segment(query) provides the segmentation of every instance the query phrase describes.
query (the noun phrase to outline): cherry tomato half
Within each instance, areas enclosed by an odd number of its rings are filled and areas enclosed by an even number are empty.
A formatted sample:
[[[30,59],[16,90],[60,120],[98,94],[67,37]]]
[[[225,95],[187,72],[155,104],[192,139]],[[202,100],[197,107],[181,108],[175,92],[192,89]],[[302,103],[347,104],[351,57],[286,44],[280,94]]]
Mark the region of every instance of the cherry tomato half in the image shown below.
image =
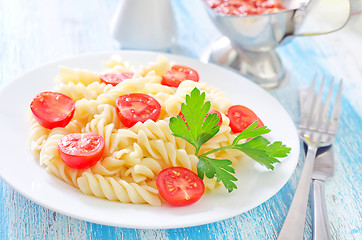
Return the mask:
[[[239,133],[243,131],[251,124],[258,119],[258,123],[257,127],[261,127],[265,125],[263,123],[253,111],[246,107],[241,105],[233,105],[228,109],[227,114],[230,120],[230,124],[229,125],[231,129],[234,133]]]
[[[171,69],[162,76],[162,80],[160,84],[172,87],[178,87],[182,81],[187,80],[191,80],[197,82],[199,81],[199,76],[197,72],[193,69],[189,67],[180,65],[173,65]]]
[[[46,128],[51,129],[58,127],[65,127],[69,123],[73,116],[75,111],[75,104],[74,100],[67,96],[61,93],[53,92],[42,92],[35,97],[31,103],[30,107],[35,119],[39,122],[39,124]]]
[[[100,79],[103,83],[110,84],[114,86],[115,86],[121,82],[127,79],[131,79],[134,75],[134,73],[132,72],[122,72],[118,73],[108,73],[100,75]]]
[[[216,124],[220,126],[222,125],[222,118],[221,113],[216,110],[213,109],[209,110],[209,111],[205,117],[206,120],[206,118],[209,114],[216,113],[218,118],[219,118],[219,122]],[[185,118],[185,117],[181,111],[178,115],[185,121],[186,125],[187,125]]]
[[[62,138],[58,145],[58,148],[60,156],[67,166],[77,169],[82,169],[89,168],[96,164],[100,159],[103,153],[105,144],[103,137],[98,134],[94,133],[74,133],[66,135]]]
[[[157,187],[161,196],[165,200],[170,204],[176,206],[183,206],[188,205],[194,203],[199,200],[204,193],[205,189],[203,181],[192,171],[186,168],[180,167],[171,167],[163,170],[157,175],[156,182]]]
[[[148,95],[140,93],[130,93],[132,94],[123,95],[116,100],[116,107],[118,114],[119,118],[123,124],[127,127],[131,127],[138,122],[144,122],[149,119],[156,121],[160,114],[161,110],[161,106],[156,99]]]

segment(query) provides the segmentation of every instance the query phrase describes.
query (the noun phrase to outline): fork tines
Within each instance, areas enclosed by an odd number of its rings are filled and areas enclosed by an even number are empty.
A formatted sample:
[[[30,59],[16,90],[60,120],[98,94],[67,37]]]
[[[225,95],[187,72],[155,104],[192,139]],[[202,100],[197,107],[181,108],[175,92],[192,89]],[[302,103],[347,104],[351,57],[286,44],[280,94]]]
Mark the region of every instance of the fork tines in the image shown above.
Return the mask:
[[[322,76],[322,77],[319,89],[316,95],[315,89],[317,81],[317,74],[315,74],[311,86],[307,90],[300,99],[304,103],[300,105],[306,106],[301,110],[301,115],[299,125],[299,130],[304,132],[303,134],[307,137],[311,137],[311,132],[317,131],[320,132],[327,132],[333,135],[336,133],[338,124],[341,107],[341,103],[342,87],[343,80],[341,79],[338,85],[338,88],[334,103],[332,105],[332,96],[335,85],[333,76],[330,82],[329,87],[327,87],[328,92],[324,102],[323,100],[323,96],[325,85],[326,76]],[[330,109],[332,106],[332,111],[329,118]]]

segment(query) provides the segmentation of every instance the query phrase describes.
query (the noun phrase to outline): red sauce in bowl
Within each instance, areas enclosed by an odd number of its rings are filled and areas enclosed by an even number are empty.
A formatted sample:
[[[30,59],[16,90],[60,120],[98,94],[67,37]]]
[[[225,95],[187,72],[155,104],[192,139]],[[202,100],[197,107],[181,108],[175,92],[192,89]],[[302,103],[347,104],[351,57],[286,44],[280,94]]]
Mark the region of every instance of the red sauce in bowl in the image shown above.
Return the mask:
[[[222,14],[229,15],[239,16],[254,15],[261,14],[274,13],[286,9],[280,1],[276,0],[205,0],[209,7],[215,11]]]

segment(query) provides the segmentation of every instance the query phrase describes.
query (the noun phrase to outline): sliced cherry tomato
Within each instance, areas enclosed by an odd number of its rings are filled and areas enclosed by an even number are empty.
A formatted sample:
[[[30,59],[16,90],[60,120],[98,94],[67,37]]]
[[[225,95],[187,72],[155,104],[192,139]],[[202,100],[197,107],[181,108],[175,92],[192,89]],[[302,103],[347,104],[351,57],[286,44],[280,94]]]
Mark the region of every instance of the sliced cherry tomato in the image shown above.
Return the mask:
[[[127,79],[131,79],[134,75],[134,73],[132,72],[121,72],[119,73],[108,73],[100,75],[100,80],[105,83],[107,84],[111,84],[111,85],[115,86],[121,82]]]
[[[180,167],[171,167],[163,170],[157,175],[156,182],[157,187],[162,198],[166,200],[170,204],[176,206],[181,206],[188,205],[194,203],[199,200],[204,193],[205,189],[203,181],[192,171],[186,168]]]
[[[160,114],[161,110],[161,106],[156,99],[148,95],[140,93],[130,93],[132,94],[123,95],[116,100],[116,107],[118,114],[121,121],[126,127],[131,127],[138,122],[144,122],[149,119],[156,121]]]
[[[103,153],[105,144],[103,137],[98,134],[94,133],[74,133],[66,135],[62,138],[58,145],[58,148],[60,156],[67,166],[74,168],[79,169],[89,168],[96,164],[100,159]]]
[[[219,118],[219,122],[216,124],[220,126],[222,125],[222,118],[221,113],[216,110],[213,109],[209,110],[209,111],[205,117],[206,120],[206,118],[209,114],[216,113],[218,118]],[[185,121],[186,125],[187,125],[185,118],[185,117],[181,111],[178,115]]]
[[[46,128],[51,129],[58,127],[65,127],[69,123],[73,116],[75,111],[75,104],[74,100],[67,96],[61,93],[53,92],[42,92],[35,97],[31,103],[30,107],[35,119],[39,122],[39,124]]]
[[[162,76],[162,79],[161,84],[172,87],[178,87],[182,81],[189,80],[191,80],[197,82],[199,81],[199,76],[197,72],[193,69],[189,67],[180,65],[173,65],[171,69]]]
[[[246,107],[241,105],[234,105],[229,108],[227,112],[227,116],[228,116],[230,120],[230,124],[229,125],[234,133],[239,133],[246,129],[247,127],[255,121],[258,120],[258,124],[257,127],[261,127],[265,125],[263,123],[253,111]]]

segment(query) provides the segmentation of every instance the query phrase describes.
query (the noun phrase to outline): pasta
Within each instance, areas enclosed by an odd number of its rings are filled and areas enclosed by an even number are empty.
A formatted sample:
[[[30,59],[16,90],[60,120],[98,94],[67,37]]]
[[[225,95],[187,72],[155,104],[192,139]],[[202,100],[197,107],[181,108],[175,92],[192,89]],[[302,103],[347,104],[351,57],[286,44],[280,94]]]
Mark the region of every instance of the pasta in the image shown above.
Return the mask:
[[[54,90],[70,97],[75,101],[75,113],[70,123],[64,128],[55,128],[51,130],[42,127],[30,113],[30,147],[34,156],[47,171],[86,194],[105,199],[126,203],[147,204],[159,206],[162,202],[157,189],[155,181],[157,174],[165,168],[173,166],[181,166],[196,172],[198,159],[195,155],[195,148],[183,139],[173,136],[169,126],[169,118],[178,114],[187,94],[195,87],[206,93],[206,100],[210,101],[212,107],[221,113],[223,122],[218,133],[201,148],[200,153],[231,144],[235,137],[229,126],[229,120],[224,114],[231,104],[221,91],[204,83],[189,81],[183,81],[178,88],[161,85],[162,75],[173,66],[165,57],[159,57],[155,63],[140,67],[136,67],[125,61],[119,56],[113,56],[109,61],[105,62],[105,72],[124,72],[131,71],[135,73],[131,79],[127,79],[115,86],[101,82],[99,78],[100,73],[65,67],[61,67],[59,75],[55,77],[56,85]],[[105,149],[102,157],[97,164],[87,169],[74,169],[66,165],[59,155],[58,144],[62,137],[70,133],[96,133],[102,136],[105,142]],[[143,93],[154,97],[161,105],[161,113],[157,121],[148,120],[143,123],[139,122],[130,128],[125,127],[119,119],[117,115],[115,104],[116,99],[122,95],[130,93]],[[236,163],[242,156],[241,151],[223,150],[212,155],[217,158],[227,158]],[[220,184],[214,179],[204,179],[206,189],[212,190]]]

